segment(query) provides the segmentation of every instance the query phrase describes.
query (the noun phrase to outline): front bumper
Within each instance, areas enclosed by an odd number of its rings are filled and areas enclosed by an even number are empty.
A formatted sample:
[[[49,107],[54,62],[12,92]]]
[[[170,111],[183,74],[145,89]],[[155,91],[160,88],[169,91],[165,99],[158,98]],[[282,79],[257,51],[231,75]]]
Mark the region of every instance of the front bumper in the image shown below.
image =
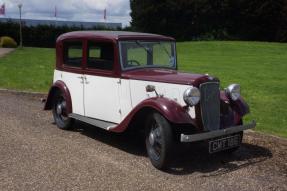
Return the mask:
[[[212,131],[203,133],[189,135],[181,134],[180,141],[183,142],[194,142],[199,141],[206,140],[217,137],[228,135],[243,131],[249,129],[253,128],[256,126],[256,122],[254,120],[250,123],[245,125],[234,126],[229,128]]]

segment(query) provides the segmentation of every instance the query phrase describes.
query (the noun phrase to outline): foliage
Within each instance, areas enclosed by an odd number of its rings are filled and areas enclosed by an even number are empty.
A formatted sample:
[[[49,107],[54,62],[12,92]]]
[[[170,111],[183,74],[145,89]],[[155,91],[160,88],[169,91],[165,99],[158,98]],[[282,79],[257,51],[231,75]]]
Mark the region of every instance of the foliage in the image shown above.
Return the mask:
[[[33,47],[51,47],[49,48],[55,47],[55,43],[58,36],[64,33],[72,31],[76,31],[85,30],[81,27],[79,27],[73,26],[75,27],[62,26],[46,25],[30,26],[26,26],[23,22],[23,29],[22,27],[23,37],[23,44],[24,46]],[[15,39],[18,43],[19,41],[19,24],[11,21],[7,22],[0,22],[0,28],[6,30],[0,30],[0,36],[10,36]],[[95,27],[91,29],[89,30],[111,30],[111,29],[100,27]]]
[[[7,48],[16,48],[17,46],[17,44],[13,38],[6,36],[2,37],[0,39],[0,47]]]
[[[251,42],[219,42],[214,41],[210,42],[185,42],[177,44],[179,67],[180,70],[196,73],[208,73],[211,75],[219,77],[221,81],[221,89],[232,83],[239,83],[242,88],[242,95],[246,98],[251,110],[251,114],[247,116],[246,120],[256,119],[257,123],[257,130],[287,137],[287,122],[286,118],[287,108],[287,96],[286,92],[287,86],[287,77],[285,74],[287,70],[287,44]],[[55,53],[54,49],[24,48],[16,51],[0,59],[0,87],[4,88],[25,90],[47,92],[51,84],[53,75],[53,70],[55,62]]]
[[[133,30],[163,34],[175,37],[179,40],[215,39],[232,39],[287,42],[287,1],[285,0],[225,0],[180,0],[176,1],[170,0],[158,0],[156,3],[151,0],[130,0],[132,21],[131,22]]]

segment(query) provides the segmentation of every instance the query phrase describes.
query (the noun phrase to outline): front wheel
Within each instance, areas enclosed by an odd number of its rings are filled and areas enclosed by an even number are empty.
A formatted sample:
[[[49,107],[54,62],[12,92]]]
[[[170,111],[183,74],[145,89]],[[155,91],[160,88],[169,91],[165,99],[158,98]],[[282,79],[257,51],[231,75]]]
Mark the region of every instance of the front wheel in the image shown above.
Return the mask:
[[[172,156],[173,138],[171,125],[161,114],[154,112],[148,116],[146,126],[146,133],[145,140],[147,152],[149,158],[153,166],[157,168],[158,169],[165,169],[168,165],[170,161]]]
[[[67,105],[67,103],[65,98],[63,94],[59,91],[55,94],[53,101],[53,106],[52,111],[54,120],[58,128],[68,130],[66,129],[70,129],[72,126],[74,121],[73,119],[68,117],[67,110],[66,111]]]

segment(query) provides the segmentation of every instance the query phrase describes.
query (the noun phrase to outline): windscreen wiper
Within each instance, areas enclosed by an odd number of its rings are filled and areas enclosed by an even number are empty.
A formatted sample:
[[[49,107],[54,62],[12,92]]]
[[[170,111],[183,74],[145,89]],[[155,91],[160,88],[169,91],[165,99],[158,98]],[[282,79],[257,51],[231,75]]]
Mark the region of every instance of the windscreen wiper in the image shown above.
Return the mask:
[[[146,47],[141,43],[137,40],[138,41],[135,41],[137,45],[141,47],[151,56],[152,56],[152,53],[150,49]]]
[[[172,57],[172,56],[168,51],[164,45],[163,46],[162,42],[159,42],[160,45],[168,56],[169,56],[169,59],[173,58]]]

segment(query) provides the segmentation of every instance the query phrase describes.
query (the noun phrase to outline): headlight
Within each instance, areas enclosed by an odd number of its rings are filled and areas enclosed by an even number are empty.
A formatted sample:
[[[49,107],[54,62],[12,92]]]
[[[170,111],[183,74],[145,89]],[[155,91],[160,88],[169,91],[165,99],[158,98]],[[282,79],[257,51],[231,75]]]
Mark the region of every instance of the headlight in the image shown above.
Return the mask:
[[[183,98],[186,104],[190,106],[193,106],[197,104],[200,100],[200,90],[199,92],[198,88],[191,86],[190,88],[186,89],[183,95]]]
[[[227,95],[228,96],[234,101],[238,100],[240,96],[240,85],[238,84],[233,84],[229,85],[225,90]]]

